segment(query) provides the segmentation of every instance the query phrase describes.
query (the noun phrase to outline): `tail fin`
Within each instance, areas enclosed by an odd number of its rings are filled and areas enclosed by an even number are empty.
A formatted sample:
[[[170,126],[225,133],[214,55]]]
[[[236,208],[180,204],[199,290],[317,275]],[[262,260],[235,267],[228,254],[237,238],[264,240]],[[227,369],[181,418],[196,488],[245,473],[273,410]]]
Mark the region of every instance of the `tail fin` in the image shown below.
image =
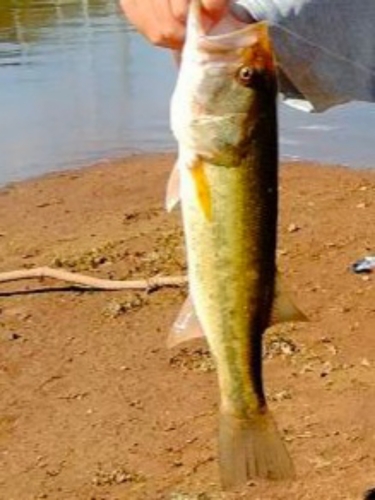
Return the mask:
[[[250,478],[262,478],[278,480],[287,479],[292,479],[295,475],[293,464],[284,443],[281,438],[271,414],[267,412],[260,413],[251,419],[243,419],[227,414],[222,413],[220,417],[219,450],[220,470],[222,485],[225,490],[229,490],[245,484]]]

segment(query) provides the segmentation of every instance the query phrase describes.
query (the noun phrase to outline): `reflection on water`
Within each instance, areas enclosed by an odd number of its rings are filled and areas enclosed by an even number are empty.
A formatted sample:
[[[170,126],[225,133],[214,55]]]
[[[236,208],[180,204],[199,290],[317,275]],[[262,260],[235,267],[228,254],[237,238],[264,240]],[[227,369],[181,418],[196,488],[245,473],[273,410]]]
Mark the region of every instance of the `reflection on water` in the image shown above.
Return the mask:
[[[175,74],[172,62],[166,52],[150,47],[127,25],[117,9],[117,2],[112,0],[0,0],[0,140],[1,162],[0,182],[11,180],[84,163],[97,158],[120,156],[129,153],[170,149],[173,144],[168,127],[169,96],[173,87]]]
[[[168,150],[176,147],[169,130],[168,108],[175,77],[175,70],[169,52],[153,48],[127,25],[117,6],[117,0],[0,0],[0,144],[1,158],[0,183],[74,166],[100,158],[116,157],[137,152]],[[345,163],[357,166],[375,166],[375,154],[372,148],[372,137],[375,126],[375,106],[354,105],[316,116],[281,108],[281,143],[283,156],[305,158]]]

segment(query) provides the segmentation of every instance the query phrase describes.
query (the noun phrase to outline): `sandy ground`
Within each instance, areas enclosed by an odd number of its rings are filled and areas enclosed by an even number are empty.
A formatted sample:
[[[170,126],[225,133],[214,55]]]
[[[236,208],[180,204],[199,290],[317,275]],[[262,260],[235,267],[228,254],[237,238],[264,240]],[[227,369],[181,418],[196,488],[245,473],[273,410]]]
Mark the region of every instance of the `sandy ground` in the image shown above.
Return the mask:
[[[375,274],[360,277],[347,269],[355,259],[375,252],[375,173],[309,164],[286,164],[281,167],[281,206],[279,250],[279,267],[299,307],[308,315],[310,322],[273,327],[267,334],[265,357],[265,382],[270,403],[297,467],[298,479],[292,483],[251,482],[244,490],[231,494],[220,493],[216,449],[218,394],[213,366],[204,341],[198,340],[169,352],[164,345],[167,333],[187,290],[165,289],[153,293],[80,291],[53,280],[20,282],[2,285],[0,300],[0,500],[105,500],[142,499],[193,500],[234,499],[361,499],[365,490],[375,486]],[[169,216],[163,209],[165,182],[174,159],[167,155],[132,158],[7,186],[0,191],[0,264],[3,271],[47,265],[88,273],[94,276],[121,279],[185,273],[185,262],[179,211]]]

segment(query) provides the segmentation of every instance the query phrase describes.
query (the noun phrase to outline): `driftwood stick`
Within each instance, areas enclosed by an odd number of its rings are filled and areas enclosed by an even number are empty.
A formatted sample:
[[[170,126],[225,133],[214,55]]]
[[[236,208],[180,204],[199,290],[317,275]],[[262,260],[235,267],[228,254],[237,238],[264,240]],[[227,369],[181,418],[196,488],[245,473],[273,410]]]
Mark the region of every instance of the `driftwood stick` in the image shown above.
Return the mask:
[[[181,287],[187,283],[187,276],[174,276],[170,277],[156,276],[148,279],[140,280],[113,280],[96,278],[84,275],[63,270],[46,267],[40,267],[38,268],[26,269],[0,273],[0,283],[29,279],[51,278],[71,283],[72,284],[88,288],[114,291],[115,290],[145,290],[150,291],[158,289],[162,287]]]

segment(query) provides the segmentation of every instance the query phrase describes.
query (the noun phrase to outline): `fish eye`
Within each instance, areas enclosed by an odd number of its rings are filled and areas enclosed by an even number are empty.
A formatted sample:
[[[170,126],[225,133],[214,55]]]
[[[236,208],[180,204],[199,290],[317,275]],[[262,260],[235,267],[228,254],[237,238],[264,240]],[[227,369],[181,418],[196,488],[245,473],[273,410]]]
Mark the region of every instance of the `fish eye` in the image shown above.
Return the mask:
[[[241,83],[246,86],[250,84],[252,80],[254,73],[254,72],[250,67],[246,66],[242,66],[238,71],[238,78],[240,82]]]

